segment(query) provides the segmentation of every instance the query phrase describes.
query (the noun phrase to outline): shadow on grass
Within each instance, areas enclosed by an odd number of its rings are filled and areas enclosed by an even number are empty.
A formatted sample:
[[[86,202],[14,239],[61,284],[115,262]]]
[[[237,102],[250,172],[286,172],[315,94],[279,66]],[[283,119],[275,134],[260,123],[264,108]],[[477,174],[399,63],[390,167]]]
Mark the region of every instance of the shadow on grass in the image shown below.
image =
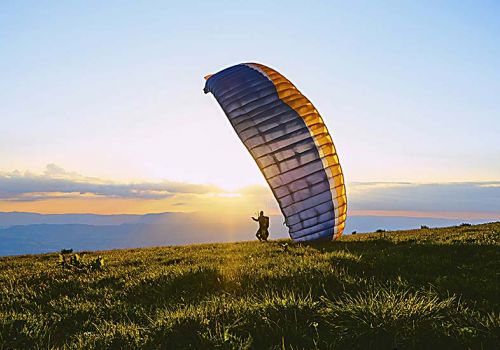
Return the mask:
[[[126,295],[125,299],[129,304],[151,305],[174,304],[184,302],[189,302],[196,301],[221,289],[221,276],[217,269],[204,267],[195,267],[188,269],[165,274],[160,274],[153,276],[144,278],[125,291]]]
[[[301,348],[313,348],[315,339],[314,328],[320,320],[317,310],[317,305],[310,297],[300,298],[292,294],[281,296],[269,294],[262,299],[257,300],[247,299],[234,299],[208,304],[204,308],[188,309],[183,312],[176,313],[174,317],[161,320],[151,330],[151,335],[148,340],[147,348],[169,349],[174,348],[183,348],[260,349],[276,348],[282,342],[282,338],[286,338],[286,344],[299,344]]]
[[[334,267],[346,269],[351,276],[358,277],[366,277],[382,283],[393,280],[404,281],[411,287],[419,288],[431,286],[443,294],[456,294],[470,301],[479,302],[484,309],[500,311],[500,283],[498,283],[498,274],[500,270],[500,250],[497,245],[457,244],[439,244],[407,242],[395,242],[382,239],[364,242],[345,242],[313,243],[305,245],[326,254],[332,254],[331,262]],[[358,261],[346,259],[338,259],[334,254],[342,251],[346,251],[361,257]]]

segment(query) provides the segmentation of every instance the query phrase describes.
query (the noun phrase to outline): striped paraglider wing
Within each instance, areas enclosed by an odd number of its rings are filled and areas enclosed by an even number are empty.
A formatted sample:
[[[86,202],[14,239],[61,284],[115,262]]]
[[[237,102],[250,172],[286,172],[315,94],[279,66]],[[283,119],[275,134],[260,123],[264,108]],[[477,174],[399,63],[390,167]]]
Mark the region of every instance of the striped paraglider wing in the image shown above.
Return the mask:
[[[347,204],[343,174],[332,139],[321,117],[310,101],[288,80],[278,72],[261,64],[249,63],[232,66],[206,78],[205,93],[211,92],[220,104],[237,134],[258,165],[279,204],[292,239],[299,241],[326,239],[330,240],[341,236],[345,225]]]

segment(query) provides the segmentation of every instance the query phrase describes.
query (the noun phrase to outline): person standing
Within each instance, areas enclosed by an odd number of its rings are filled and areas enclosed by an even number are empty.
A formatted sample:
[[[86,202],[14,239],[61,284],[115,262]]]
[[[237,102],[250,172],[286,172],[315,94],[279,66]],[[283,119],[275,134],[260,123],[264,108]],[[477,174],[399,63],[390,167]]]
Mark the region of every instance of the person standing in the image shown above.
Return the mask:
[[[260,215],[256,218],[252,217],[253,220],[259,223],[259,227],[256,236],[259,240],[260,241],[267,241],[269,234],[268,227],[269,229],[269,217],[265,216],[263,211],[260,211]]]

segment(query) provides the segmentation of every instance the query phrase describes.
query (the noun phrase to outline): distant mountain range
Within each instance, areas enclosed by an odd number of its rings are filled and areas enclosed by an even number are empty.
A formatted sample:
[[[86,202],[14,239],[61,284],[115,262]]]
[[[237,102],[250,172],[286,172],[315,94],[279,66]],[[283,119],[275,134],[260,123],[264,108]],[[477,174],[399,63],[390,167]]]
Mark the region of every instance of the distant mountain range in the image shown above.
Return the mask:
[[[0,212],[0,228],[10,227],[16,225],[49,224],[71,224],[94,225],[116,225],[125,224],[154,223],[163,222],[173,216],[179,217],[190,214],[178,213],[169,213],[169,212],[150,214],[139,215],[129,214],[110,215],[88,214],[44,214],[25,212]]]
[[[166,245],[176,245],[194,243],[238,241],[254,239],[257,226],[250,218],[242,219],[235,219],[188,213],[165,213],[138,215],[107,215],[85,214],[45,214],[10,212],[12,213],[1,212],[0,217],[0,256],[58,251],[65,248],[71,248],[77,250],[98,250]],[[274,237],[287,238],[287,231],[280,216],[271,217],[271,223]]]
[[[165,213],[138,215],[59,214],[45,214],[14,212],[0,212],[0,256],[52,252],[71,248],[77,250],[99,250],[166,245],[176,245],[198,243],[239,241],[255,239],[256,224],[248,218],[233,218],[202,215],[193,213]],[[380,229],[392,230],[418,228],[422,225],[438,227],[460,224],[463,220],[429,218],[372,216],[350,216],[348,220],[345,233],[349,235],[354,229],[358,232],[368,232]],[[272,216],[271,221],[271,238],[287,238],[288,234],[282,216]],[[480,223],[488,220],[474,220],[470,223]]]

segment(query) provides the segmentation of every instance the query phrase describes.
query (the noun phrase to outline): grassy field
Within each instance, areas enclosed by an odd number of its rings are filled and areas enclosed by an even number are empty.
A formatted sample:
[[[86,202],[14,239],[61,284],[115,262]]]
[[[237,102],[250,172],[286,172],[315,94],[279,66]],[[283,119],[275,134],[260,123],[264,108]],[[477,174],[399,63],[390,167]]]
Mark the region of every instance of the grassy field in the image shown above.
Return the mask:
[[[326,349],[363,348],[403,349],[414,348],[449,348],[498,349],[500,342],[500,223],[480,225],[352,235],[330,243],[295,244],[290,241],[252,242],[90,252],[82,260],[89,261],[101,254],[105,258],[104,270],[64,269],[58,266],[58,254],[0,258],[0,349],[103,348],[125,349],[130,348],[165,349],[180,348]]]

